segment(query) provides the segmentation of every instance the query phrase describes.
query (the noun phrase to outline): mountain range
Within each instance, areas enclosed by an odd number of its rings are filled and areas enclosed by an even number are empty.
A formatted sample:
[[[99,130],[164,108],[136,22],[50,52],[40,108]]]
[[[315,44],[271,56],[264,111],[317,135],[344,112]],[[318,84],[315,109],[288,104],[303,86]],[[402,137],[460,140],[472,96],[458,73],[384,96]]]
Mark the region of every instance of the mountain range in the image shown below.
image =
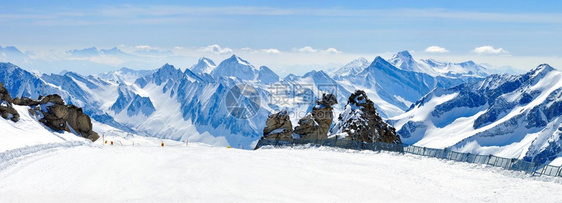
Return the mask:
[[[343,109],[349,95],[357,89],[362,89],[373,102],[380,116],[395,126],[405,143],[431,147],[452,148],[473,153],[492,153],[517,158],[534,159],[544,161],[560,155],[559,126],[562,109],[558,109],[558,77],[560,72],[545,64],[523,75],[497,75],[487,66],[470,61],[458,63],[443,62],[431,59],[415,60],[409,52],[403,50],[387,60],[377,56],[370,62],[364,58],[354,60],[334,72],[312,71],[300,76],[290,74],[282,79],[266,66],[256,67],[238,56],[233,55],[218,64],[207,58],[201,58],[198,63],[185,70],[166,64],[155,70],[134,70],[125,68],[105,73],[85,76],[72,72],[64,72],[60,74],[43,74],[31,73],[10,63],[0,63],[0,78],[13,96],[35,98],[47,94],[59,94],[67,103],[79,106],[96,121],[127,132],[148,136],[183,141],[188,140],[250,149],[260,137],[268,115],[281,110],[287,110],[293,123],[310,111],[315,101],[325,92],[333,93],[339,102],[334,107],[334,113],[339,114]],[[252,87],[259,102],[259,108],[247,119],[240,119],[233,116],[225,103],[229,103],[227,96],[241,84]],[[121,54],[118,49],[103,50],[91,49],[75,50],[71,54]],[[242,107],[248,107],[256,103],[249,100],[236,100],[236,104]]]

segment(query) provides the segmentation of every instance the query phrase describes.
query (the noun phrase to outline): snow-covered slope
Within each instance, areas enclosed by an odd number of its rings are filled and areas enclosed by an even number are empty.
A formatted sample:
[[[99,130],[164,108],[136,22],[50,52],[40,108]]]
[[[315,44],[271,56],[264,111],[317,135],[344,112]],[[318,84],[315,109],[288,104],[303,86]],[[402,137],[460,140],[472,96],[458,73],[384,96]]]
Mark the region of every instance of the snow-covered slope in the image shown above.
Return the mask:
[[[0,63],[0,82],[4,82],[13,96],[23,96],[37,98],[44,90],[45,94],[60,94],[65,101],[83,108],[85,112],[97,121],[127,132],[134,132],[142,135],[183,141],[187,139],[218,145],[249,148],[260,137],[268,115],[282,109],[289,110],[293,124],[308,113],[317,98],[324,92],[335,93],[339,104],[334,106],[334,115],[340,114],[351,92],[360,89],[364,90],[375,105],[382,118],[388,118],[402,114],[421,98],[436,88],[449,88],[463,83],[482,80],[482,76],[443,74],[435,76],[430,73],[424,73],[423,63],[415,60],[406,51],[396,54],[394,62],[401,61],[399,68],[378,56],[371,64],[364,59],[355,60],[334,73],[333,78],[322,71],[312,71],[302,76],[290,75],[280,80],[276,74],[265,66],[256,68],[249,62],[235,55],[228,58],[215,67],[211,60],[203,58],[190,69],[183,71],[171,65],[167,64],[156,70],[150,71],[134,71],[123,69],[103,75],[93,76],[84,76],[71,72],[62,74],[38,75],[32,74],[14,65],[7,63]],[[239,84],[254,86],[261,101],[256,115],[248,119],[241,119],[231,116],[227,108],[227,97],[229,90]],[[251,106],[252,102],[245,100],[242,105]],[[418,140],[412,139],[413,143]]]
[[[484,66],[476,63],[472,61],[468,61],[459,63],[443,62],[432,59],[415,60],[412,56],[408,51],[401,51],[394,55],[389,61],[389,63],[402,70],[424,73],[428,74],[435,77],[439,76],[465,79],[469,79],[473,77],[479,78],[484,77],[490,75],[491,71]]]
[[[197,74],[205,74],[203,73],[210,74],[216,67],[215,63],[210,59],[203,57],[198,60],[197,64],[194,65],[189,69],[193,72]]]
[[[29,107],[25,106],[12,105],[18,112],[20,119],[17,123],[10,120],[4,119],[0,117],[0,154],[9,150],[45,144],[62,144],[66,142],[81,143],[85,145],[92,142],[81,137],[71,133],[63,131],[64,132],[56,132],[43,125],[37,120],[29,114]],[[0,170],[2,169],[0,165]]]
[[[129,85],[133,83],[139,78],[154,73],[154,70],[135,70],[127,68],[126,69],[125,67],[118,70],[100,74],[96,75],[94,76],[96,76],[107,81],[112,81]]]
[[[520,172],[505,171],[498,168],[462,163],[454,163],[428,158],[362,151],[336,151],[332,149],[318,148],[300,150],[288,149],[262,149],[254,151],[212,147],[190,143],[188,147],[181,145],[174,147],[108,145],[101,147],[79,147],[35,154],[0,172],[0,202],[193,202],[347,202],[351,200],[355,202],[470,202],[478,201],[504,202],[555,202],[562,199],[562,184],[557,180],[528,176]]]
[[[362,57],[361,57],[350,62],[339,69],[332,73],[332,78],[336,79],[334,80],[339,80],[345,77],[357,74],[362,71],[370,65],[370,62],[366,59]]]
[[[259,70],[254,67],[253,65],[246,61],[235,55],[232,55],[231,57],[221,62],[216,68],[211,71],[211,75],[216,78],[223,77],[233,77],[244,80],[248,80],[252,81],[257,79]]]
[[[480,82],[466,84],[448,89],[437,89],[420,100],[406,113],[390,119],[397,129],[405,143],[436,148],[450,147],[465,152],[495,155],[542,162],[552,160],[562,155],[562,98],[562,72],[554,69],[548,65],[543,64],[525,74],[519,75],[493,75]]]
[[[421,72],[415,67],[410,67],[406,64],[402,64],[403,68],[398,68],[387,61],[380,57],[376,57],[372,63],[365,68],[351,68],[349,65],[356,63],[351,63],[338,70],[334,77],[339,79],[336,81],[350,91],[357,89],[364,89],[375,104],[375,105],[382,117],[387,118],[401,114],[410,107],[410,105],[437,87],[451,87],[465,82],[465,80],[460,78],[439,76],[433,76],[427,73]],[[403,58],[407,56],[411,58],[408,52],[396,54]],[[479,80],[475,77],[474,80]]]
[[[393,55],[393,56],[388,62],[395,66],[396,67],[402,70],[409,71],[424,73],[428,74],[432,76],[438,76],[441,74],[440,73],[433,69],[433,67],[426,65],[428,64],[421,63],[413,59],[412,55],[407,51],[402,51]]]

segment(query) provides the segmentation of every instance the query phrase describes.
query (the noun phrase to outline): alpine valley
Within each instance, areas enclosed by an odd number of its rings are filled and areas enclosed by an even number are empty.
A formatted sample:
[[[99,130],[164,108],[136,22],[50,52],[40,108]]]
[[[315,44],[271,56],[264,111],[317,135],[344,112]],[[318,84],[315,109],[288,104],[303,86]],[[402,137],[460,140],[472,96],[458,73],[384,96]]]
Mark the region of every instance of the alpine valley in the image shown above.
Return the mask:
[[[374,105],[381,117],[395,127],[403,143],[436,148],[450,148],[458,151],[546,162],[562,156],[562,73],[546,63],[520,75],[495,74],[492,68],[469,61],[458,63],[444,62],[431,59],[414,59],[408,51],[401,51],[388,60],[378,56],[371,60],[360,58],[349,63],[334,72],[312,71],[300,76],[290,74],[282,79],[267,66],[256,67],[235,54],[218,63],[204,57],[190,68],[179,68],[167,63],[155,70],[136,70],[125,68],[105,73],[87,76],[72,72],[64,72],[60,74],[41,74],[29,72],[9,62],[0,63],[0,81],[13,97],[24,97],[36,99],[41,95],[59,94],[66,103],[78,106],[93,119],[95,129],[100,135],[111,132],[107,129],[146,136],[181,141],[200,142],[215,145],[252,149],[261,135],[269,115],[285,109],[293,123],[311,111],[315,101],[325,92],[333,93],[338,101],[334,106],[334,122],[344,110],[348,99],[355,90],[363,90]],[[230,114],[225,101],[231,89],[240,85],[253,86],[261,107],[248,119],[240,119]],[[116,48],[104,51],[105,54],[125,54]],[[240,100],[242,107],[252,106],[256,101]]]

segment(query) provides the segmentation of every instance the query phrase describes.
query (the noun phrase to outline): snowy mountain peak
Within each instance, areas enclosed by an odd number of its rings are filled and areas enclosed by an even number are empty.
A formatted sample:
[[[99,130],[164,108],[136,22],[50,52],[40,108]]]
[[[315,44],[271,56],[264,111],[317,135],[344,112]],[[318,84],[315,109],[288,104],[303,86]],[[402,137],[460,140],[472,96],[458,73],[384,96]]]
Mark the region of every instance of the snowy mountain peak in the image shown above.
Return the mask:
[[[424,73],[434,76],[440,75],[436,70],[432,68],[434,66],[432,65],[424,64],[417,61],[416,61],[408,51],[403,51],[396,53],[389,61],[389,63],[402,70]]]
[[[229,58],[224,61],[235,62],[241,65],[247,66],[251,66],[253,67],[250,63],[243,59],[239,57],[234,54]]]
[[[167,63],[166,64],[162,66],[162,67],[158,69],[158,72],[163,71],[169,72],[172,71],[177,70],[174,66]]]
[[[265,84],[269,84],[280,81],[279,80],[279,76],[266,66],[261,66],[259,69],[258,76],[258,80]]]
[[[0,51],[6,52],[10,52],[14,53],[23,54],[23,52],[22,52],[17,48],[13,46],[8,46],[4,47],[4,48],[0,46]]]
[[[79,49],[74,49],[66,52],[73,56],[82,57],[87,57],[92,56],[99,55],[99,52],[97,48],[95,47],[89,47],[91,48]]]
[[[210,59],[203,57],[198,60],[197,64],[194,65],[189,69],[193,72],[197,74],[203,74],[205,73],[210,74],[215,67],[216,69],[216,66],[214,62]]]
[[[113,56],[122,55],[129,55],[123,52],[119,49],[116,47],[114,47],[110,49],[102,49],[98,52],[101,54],[106,55],[115,55]]]
[[[178,81],[182,78],[184,74],[180,69],[176,69],[173,65],[166,63],[153,74],[149,77],[145,79],[145,82],[151,82],[152,79],[155,84],[159,85],[169,80]],[[144,87],[142,80],[139,79],[143,78],[138,78],[137,83],[141,82],[141,87]]]
[[[351,75],[355,75],[365,69],[370,64],[368,60],[362,57],[352,61],[345,65],[341,68],[334,72],[333,72],[332,76],[336,79],[338,80]]]
[[[465,62],[460,63],[460,65],[464,67],[469,66],[475,66],[476,64],[474,61],[470,60]]]
[[[200,58],[198,63],[202,62],[210,66],[216,66],[214,62],[210,59],[205,57],[201,57],[203,58]]]
[[[299,77],[294,74],[290,73],[292,74],[288,74],[285,78],[284,76],[283,81],[294,81],[298,79]]]
[[[124,67],[117,70],[108,72],[106,73],[98,74],[97,76],[105,80],[117,82],[119,83],[132,84],[139,78],[149,75],[155,72],[157,70],[135,70],[128,68]],[[60,74],[63,75],[63,73]]]
[[[314,70],[312,71],[311,71],[307,73],[302,77],[305,78],[309,78],[309,77],[317,79],[326,79],[331,77],[323,71],[322,70],[318,71]]]
[[[374,59],[374,61],[368,66],[371,67],[384,68],[391,67],[395,68],[394,66],[384,59],[382,57],[378,56]]]
[[[216,78],[221,77],[235,77],[244,80],[257,80],[259,70],[258,70],[252,65],[248,62],[233,54],[231,57],[223,61],[215,68],[211,71],[211,75]]]
[[[548,64],[542,64],[537,67],[531,70],[530,72],[545,72],[545,73],[555,70],[555,69]]]
[[[411,54],[408,51],[404,50],[406,51],[401,51],[397,53],[392,57],[393,59],[398,58],[406,61],[409,60],[413,60],[413,58]]]

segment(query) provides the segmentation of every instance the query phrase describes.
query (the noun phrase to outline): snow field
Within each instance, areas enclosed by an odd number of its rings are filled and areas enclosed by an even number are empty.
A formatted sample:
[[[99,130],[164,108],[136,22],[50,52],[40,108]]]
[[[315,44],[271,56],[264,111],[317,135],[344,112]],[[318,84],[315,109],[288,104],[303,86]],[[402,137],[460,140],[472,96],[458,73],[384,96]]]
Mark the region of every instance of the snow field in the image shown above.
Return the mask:
[[[65,202],[69,201],[92,202],[118,202],[129,201],[150,202],[161,201],[182,202],[270,202],[368,202],[442,202],[446,201],[465,202],[483,201],[506,202],[553,202],[562,200],[562,180],[556,178],[532,177],[523,173],[502,170],[494,167],[440,160],[412,155],[403,155],[327,148],[293,149],[263,149],[252,151],[190,143],[189,147],[182,146],[170,147],[122,146],[84,147],[64,149],[33,155],[0,172],[0,202]]]
[[[0,118],[0,154],[10,150],[31,146],[56,143],[64,143],[69,141],[80,142],[88,142],[83,138],[68,132],[59,133],[49,129],[39,122],[28,113],[29,107],[24,106],[12,105],[18,112],[20,116],[20,120],[18,122],[14,122]]]

